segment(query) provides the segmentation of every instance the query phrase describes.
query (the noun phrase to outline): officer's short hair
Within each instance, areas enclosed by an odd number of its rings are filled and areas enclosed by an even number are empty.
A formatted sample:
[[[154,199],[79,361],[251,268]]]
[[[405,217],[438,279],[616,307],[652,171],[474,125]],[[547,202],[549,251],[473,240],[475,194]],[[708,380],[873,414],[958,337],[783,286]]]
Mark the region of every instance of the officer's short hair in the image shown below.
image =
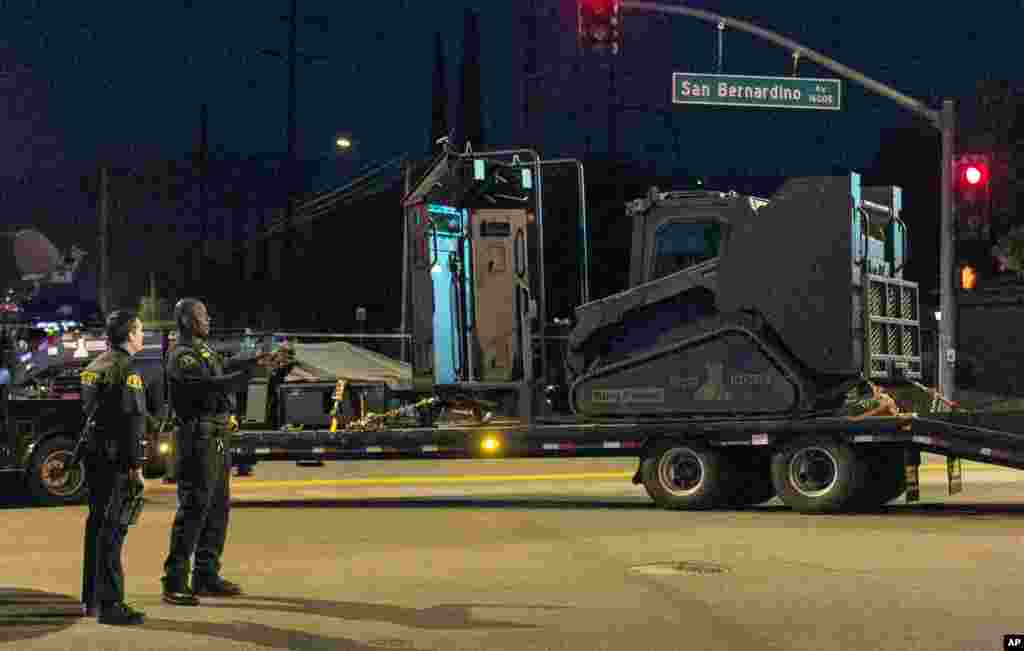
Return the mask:
[[[174,308],[174,317],[176,325],[179,331],[190,331],[192,323],[193,313],[195,306],[202,302],[197,299],[193,298],[182,298],[176,304]]]
[[[106,334],[112,345],[117,346],[124,344],[135,327],[138,316],[136,312],[131,310],[116,310],[109,315],[106,320]]]

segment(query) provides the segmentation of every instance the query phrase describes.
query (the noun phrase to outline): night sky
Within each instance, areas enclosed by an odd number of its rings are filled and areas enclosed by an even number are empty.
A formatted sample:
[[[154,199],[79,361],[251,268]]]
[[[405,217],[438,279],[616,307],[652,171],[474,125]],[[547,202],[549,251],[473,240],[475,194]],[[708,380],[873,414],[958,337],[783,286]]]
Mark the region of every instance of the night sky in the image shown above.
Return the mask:
[[[288,0],[166,0],[137,3],[74,3],[63,0],[0,0],[0,176],[11,178],[39,169],[66,170],[74,182],[103,159],[124,166],[145,160],[182,158],[197,147],[200,103],[210,104],[210,151],[246,156],[280,154],[285,148],[286,68],[282,61],[258,53],[263,48],[286,50]],[[300,0],[299,51],[328,58],[327,63],[298,65],[299,155],[304,158],[335,157],[334,140],[339,133],[352,133],[358,146],[345,156],[365,162],[390,158],[401,152],[424,153],[429,129],[434,35],[440,31],[444,42],[451,117],[456,114],[464,9],[480,11],[484,130],[487,146],[534,145],[546,157],[607,155],[605,113],[607,73],[575,56],[574,0],[463,1],[379,0],[372,2]],[[669,96],[671,71],[713,72],[714,28],[690,19],[626,13],[624,52],[617,62],[622,101],[671,113],[627,113],[620,119],[619,154],[625,159],[648,160],[700,174],[798,175],[867,168],[876,156],[881,129],[913,123],[915,119],[891,102],[847,84],[842,113],[671,107]],[[906,93],[935,104],[940,97],[969,98],[977,80],[987,77],[1020,81],[1019,30],[1024,14],[1022,0],[996,0],[968,5],[866,0],[856,3],[734,1],[688,3],[760,24],[797,40]],[[520,7],[533,3],[541,14],[537,49],[545,114],[532,142],[523,142],[520,95],[523,45]],[[790,54],[740,33],[726,32],[724,73],[789,75]],[[800,76],[834,76],[804,60]],[[9,223],[31,222],[8,205],[5,217]],[[682,143],[680,161],[665,144],[676,138]],[[349,168],[339,164],[339,182]]]
[[[211,104],[211,145],[238,153],[274,152],[284,149],[286,66],[258,50],[286,48],[286,0],[240,1],[169,0],[143,3],[70,3],[59,0],[3,0],[0,40],[4,74],[17,71],[17,93],[7,84],[0,171],[11,175],[55,157],[89,162],[103,155],[176,156],[195,146],[199,103]],[[301,21],[298,41],[301,52],[329,57],[329,63],[299,65],[300,154],[310,158],[331,153],[335,133],[346,129],[358,137],[360,156],[375,160],[423,145],[429,118],[433,33],[443,32],[449,67],[449,90],[456,92],[464,6],[480,9],[485,122],[489,138],[498,143],[514,142],[518,122],[517,87],[520,67],[516,3],[403,0],[343,2],[300,0],[300,16],[326,16],[326,22]],[[981,76],[1020,78],[1020,61],[1012,56],[1024,11],[1019,0],[991,0],[982,11],[967,11],[962,4],[940,12],[935,3],[870,1],[833,8],[827,3],[801,2],[771,3],[735,0],[728,2],[691,2],[697,6],[752,20],[797,39],[914,96],[965,96]],[[903,117],[901,109],[852,89],[842,115],[782,116],[776,110],[728,117],[728,128],[712,135],[721,145],[700,155],[712,165],[740,155],[754,168],[780,160],[840,157],[862,165],[877,149],[877,129]],[[626,96],[667,102],[668,70],[711,71],[715,30],[690,19],[625,15],[626,43],[620,64]],[[787,74],[789,54],[741,34],[726,33],[726,73]],[[571,56],[573,45],[572,2],[553,0],[539,4],[561,9],[546,16],[544,30],[565,32],[559,47],[542,46],[541,61]],[[660,120],[637,118],[622,125],[634,151],[665,136]],[[540,143],[545,155],[560,155],[574,143]],[[785,123],[787,133],[763,133],[773,120]],[[801,74],[821,76],[823,71],[805,62]],[[691,132],[687,138],[703,147],[705,139]],[[707,131],[695,123],[691,131]]]

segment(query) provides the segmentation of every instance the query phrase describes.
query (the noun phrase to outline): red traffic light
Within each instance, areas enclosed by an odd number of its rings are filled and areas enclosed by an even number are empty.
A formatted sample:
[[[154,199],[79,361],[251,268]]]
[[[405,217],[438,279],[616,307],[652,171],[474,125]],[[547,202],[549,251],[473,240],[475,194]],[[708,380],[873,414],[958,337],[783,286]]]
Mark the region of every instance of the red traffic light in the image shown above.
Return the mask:
[[[964,167],[962,176],[964,181],[969,185],[975,186],[983,184],[987,179],[988,174],[985,166],[981,164],[971,164]]]
[[[578,20],[578,38],[583,49],[596,52],[601,51],[608,51],[612,54],[618,54],[620,46],[619,11],[619,0],[577,0]]]
[[[987,160],[981,155],[971,155],[962,157],[958,165],[958,182],[963,186],[974,188],[982,188],[986,186],[989,180],[989,169]]]

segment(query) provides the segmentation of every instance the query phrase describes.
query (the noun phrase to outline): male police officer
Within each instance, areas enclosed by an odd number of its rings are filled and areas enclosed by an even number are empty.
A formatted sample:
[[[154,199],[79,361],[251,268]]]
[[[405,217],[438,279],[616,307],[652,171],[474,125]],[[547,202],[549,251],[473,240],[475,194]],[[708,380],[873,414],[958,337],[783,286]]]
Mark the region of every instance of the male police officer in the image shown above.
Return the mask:
[[[171,402],[179,424],[176,434],[176,473],[179,503],[170,538],[170,550],[164,566],[163,601],[172,605],[199,605],[198,595],[233,596],[241,593],[240,587],[220,577],[221,557],[226,537],[229,514],[231,460],[227,438],[237,427],[233,394],[245,390],[256,365],[273,366],[283,360],[280,354],[240,355],[226,364],[221,357],[206,341],[210,331],[209,319],[205,305],[196,299],[181,299],[176,305],[174,314],[179,333],[177,344],[168,356],[167,369]],[[195,559],[190,590],[188,582],[190,559],[194,552]]]
[[[141,376],[133,367],[132,357],[143,347],[143,324],[132,311],[119,310],[110,314],[106,322],[106,332],[111,348],[89,364],[81,374],[83,406],[87,414],[93,414],[95,430],[84,458],[89,489],[89,513],[86,526],[83,577],[83,610],[88,617],[98,615],[99,623],[129,625],[142,623],[145,615],[124,604],[124,581],[121,554],[127,528],[115,519],[119,513],[107,510],[118,483],[135,482],[137,490],[142,488],[141,449],[147,412],[144,386]]]

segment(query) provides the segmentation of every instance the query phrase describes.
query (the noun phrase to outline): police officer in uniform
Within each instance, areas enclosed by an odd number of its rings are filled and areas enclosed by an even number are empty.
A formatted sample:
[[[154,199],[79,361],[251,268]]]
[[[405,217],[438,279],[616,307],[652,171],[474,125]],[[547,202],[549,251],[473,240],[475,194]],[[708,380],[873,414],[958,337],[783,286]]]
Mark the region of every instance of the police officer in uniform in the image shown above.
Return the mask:
[[[89,513],[86,525],[83,576],[83,609],[87,616],[97,616],[100,623],[119,625],[141,624],[145,615],[124,603],[124,580],[121,556],[127,528],[106,515],[117,482],[133,482],[142,487],[142,444],[147,413],[145,390],[141,375],[133,366],[133,357],[143,346],[143,325],[134,312],[120,309],[110,314],[106,322],[106,333],[111,347],[89,364],[81,374],[83,406],[87,414],[92,413],[96,424],[93,437],[84,457],[89,495]]]
[[[257,365],[272,367],[285,361],[281,354],[263,353],[237,356],[227,364],[207,342],[210,330],[209,318],[205,305],[196,299],[186,298],[176,304],[174,314],[179,333],[177,344],[167,359],[167,375],[172,406],[178,420],[176,435],[176,473],[178,492],[178,507],[170,537],[170,549],[164,567],[162,600],[168,604],[194,606],[199,604],[198,596],[230,596],[242,594],[239,586],[220,577],[221,559],[226,538],[229,516],[231,462],[228,437],[237,427],[233,394],[245,390]],[[195,556],[189,587],[190,559]]]

